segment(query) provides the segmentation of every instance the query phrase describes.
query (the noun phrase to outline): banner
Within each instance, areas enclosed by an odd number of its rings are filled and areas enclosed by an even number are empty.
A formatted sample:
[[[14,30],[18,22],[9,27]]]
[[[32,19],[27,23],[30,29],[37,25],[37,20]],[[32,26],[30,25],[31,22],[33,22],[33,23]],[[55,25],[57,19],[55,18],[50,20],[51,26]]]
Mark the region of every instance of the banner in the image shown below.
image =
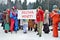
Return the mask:
[[[36,19],[36,10],[18,10],[18,19]]]

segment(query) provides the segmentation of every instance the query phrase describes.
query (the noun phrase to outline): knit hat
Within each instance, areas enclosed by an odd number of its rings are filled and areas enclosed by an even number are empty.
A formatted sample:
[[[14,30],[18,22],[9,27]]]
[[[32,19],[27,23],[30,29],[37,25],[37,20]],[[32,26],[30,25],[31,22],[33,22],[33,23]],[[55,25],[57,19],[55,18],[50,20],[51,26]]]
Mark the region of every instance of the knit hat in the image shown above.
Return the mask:
[[[53,5],[53,9],[57,8],[57,5]]]

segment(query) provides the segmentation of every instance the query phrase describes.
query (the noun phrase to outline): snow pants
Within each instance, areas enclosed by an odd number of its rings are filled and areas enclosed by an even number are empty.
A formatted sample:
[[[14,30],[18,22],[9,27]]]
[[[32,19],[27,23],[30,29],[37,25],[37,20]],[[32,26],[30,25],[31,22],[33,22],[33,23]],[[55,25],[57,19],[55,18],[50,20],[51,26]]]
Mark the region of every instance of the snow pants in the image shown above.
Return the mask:
[[[14,30],[17,31],[19,27],[18,26],[18,19],[15,20]]]
[[[10,30],[12,32],[14,29],[14,22],[15,24],[14,19],[11,18]]]

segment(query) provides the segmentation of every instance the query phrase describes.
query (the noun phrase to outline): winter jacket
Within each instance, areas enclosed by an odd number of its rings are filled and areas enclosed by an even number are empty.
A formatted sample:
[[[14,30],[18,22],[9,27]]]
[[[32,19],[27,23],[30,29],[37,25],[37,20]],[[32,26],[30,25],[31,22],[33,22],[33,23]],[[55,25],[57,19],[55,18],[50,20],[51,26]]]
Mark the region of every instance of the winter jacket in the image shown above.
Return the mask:
[[[44,16],[43,18],[44,12],[44,11],[40,9],[41,10],[37,11],[36,18],[37,22],[44,21]]]

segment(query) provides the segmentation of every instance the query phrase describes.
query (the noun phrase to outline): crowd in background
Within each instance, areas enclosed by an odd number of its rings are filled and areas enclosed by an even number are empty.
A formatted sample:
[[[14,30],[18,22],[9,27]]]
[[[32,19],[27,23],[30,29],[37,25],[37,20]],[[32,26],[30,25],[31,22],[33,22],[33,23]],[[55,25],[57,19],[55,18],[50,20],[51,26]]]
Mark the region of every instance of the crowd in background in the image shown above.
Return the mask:
[[[18,17],[18,12],[16,7],[15,6],[10,9],[8,9],[5,11],[3,11],[4,15],[3,13],[3,20],[2,24],[3,28],[5,31],[5,33],[11,32],[12,34],[14,30],[17,34],[19,32],[16,32],[20,29],[24,30],[23,31],[23,33],[27,33],[27,29],[28,27],[28,31],[32,31],[34,29],[35,32],[39,32],[36,34],[39,35],[40,38],[42,35],[42,27],[45,34],[46,32],[48,34],[50,32],[49,25],[50,21],[49,23],[50,19],[49,21],[50,18],[52,20],[53,34],[54,37],[58,37],[58,24],[60,21],[60,11],[58,7],[56,6],[58,5],[54,5],[52,11],[53,12],[48,12],[50,11],[46,9],[45,12],[40,5],[39,7],[38,7],[36,11],[37,12],[36,15],[36,19],[35,20],[33,19],[28,19],[30,20],[24,19],[22,19],[18,20],[17,15]]]

